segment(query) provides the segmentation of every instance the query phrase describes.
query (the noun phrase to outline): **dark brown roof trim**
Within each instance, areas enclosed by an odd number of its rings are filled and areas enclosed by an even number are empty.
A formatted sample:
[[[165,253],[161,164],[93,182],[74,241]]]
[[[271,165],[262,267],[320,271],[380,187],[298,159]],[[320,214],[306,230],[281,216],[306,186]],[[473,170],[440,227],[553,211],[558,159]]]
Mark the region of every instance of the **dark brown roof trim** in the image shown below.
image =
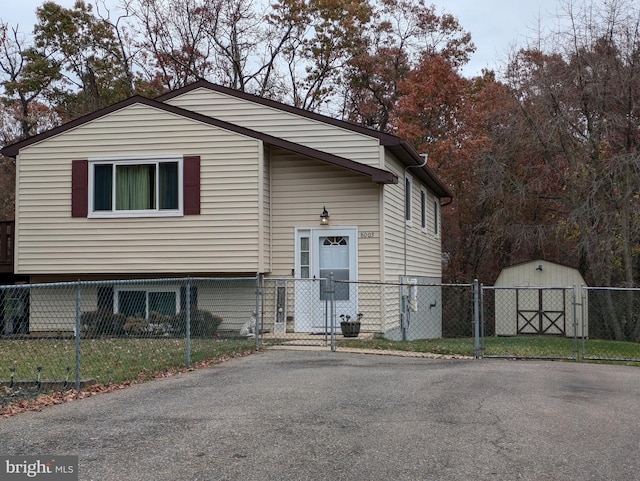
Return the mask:
[[[428,165],[418,169],[413,169],[410,171],[411,175],[418,177],[423,183],[437,195],[442,198],[447,198],[452,199],[453,195],[449,188],[444,184],[433,170]],[[399,145],[387,146],[387,149],[397,157],[406,167],[423,165],[424,160],[409,143],[403,140]]]
[[[397,136],[367,128],[363,126],[337,119],[272,100],[212,83],[205,80],[200,80],[186,86],[159,96],[156,100],[163,102],[200,88],[207,89],[290,113],[331,125],[378,139],[381,145],[385,146],[406,166],[415,166],[423,164],[423,159],[409,143]],[[426,168],[411,171],[415,175],[436,194],[441,197],[452,198],[452,193],[431,168]]]
[[[227,130],[259,140],[271,145],[303,155],[362,174],[370,176],[372,181],[380,184],[397,183],[399,178],[391,172],[363,164],[338,156],[314,149],[292,142],[220,120],[178,107],[140,96],[134,96],[111,106],[74,120],[50,130],[3,148],[0,152],[5,156],[15,158],[19,153],[20,149],[49,138],[134,104],[142,104]]]

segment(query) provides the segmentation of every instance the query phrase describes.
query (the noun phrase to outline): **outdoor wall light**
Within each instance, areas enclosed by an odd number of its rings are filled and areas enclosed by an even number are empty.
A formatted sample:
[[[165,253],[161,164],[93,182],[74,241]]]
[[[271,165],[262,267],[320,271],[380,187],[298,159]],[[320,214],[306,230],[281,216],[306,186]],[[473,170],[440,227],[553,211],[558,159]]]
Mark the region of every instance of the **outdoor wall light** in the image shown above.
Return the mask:
[[[326,211],[326,207],[323,207],[323,211],[320,216],[320,225],[328,225],[329,223],[329,218],[330,216],[327,210]]]
[[[536,270],[541,271],[543,270],[543,268],[542,264],[539,264],[537,268],[536,269]]]

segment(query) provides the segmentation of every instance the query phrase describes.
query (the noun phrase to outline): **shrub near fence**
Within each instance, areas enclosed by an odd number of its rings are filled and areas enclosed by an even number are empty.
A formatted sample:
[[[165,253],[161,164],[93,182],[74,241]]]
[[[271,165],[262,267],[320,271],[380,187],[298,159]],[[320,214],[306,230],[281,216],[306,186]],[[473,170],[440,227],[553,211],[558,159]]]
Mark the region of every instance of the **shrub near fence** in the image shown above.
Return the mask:
[[[193,363],[255,349],[255,336],[240,335],[241,328],[253,318],[256,307],[256,278],[215,279],[176,279],[38,284],[0,287],[0,383],[3,402],[47,390],[76,388],[87,383],[117,383],[151,376],[158,371],[185,368]]]

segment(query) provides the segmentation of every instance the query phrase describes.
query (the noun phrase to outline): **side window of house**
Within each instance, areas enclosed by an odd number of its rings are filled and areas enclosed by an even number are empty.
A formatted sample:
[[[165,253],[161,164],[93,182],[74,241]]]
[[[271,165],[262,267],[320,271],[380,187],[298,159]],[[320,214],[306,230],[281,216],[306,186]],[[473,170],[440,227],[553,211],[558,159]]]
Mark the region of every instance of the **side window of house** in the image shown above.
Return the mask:
[[[412,179],[409,175],[405,175],[405,196],[404,200],[405,214],[405,221],[408,226],[411,226],[412,220],[412,214],[411,216],[412,210]]]
[[[179,181],[180,174],[179,169],[180,161],[156,161],[137,164],[126,162],[92,163],[93,182],[90,187],[93,191],[92,212],[133,211],[154,211],[179,210],[179,196],[181,189]]]
[[[98,309],[102,309],[123,314],[128,317],[139,317],[148,318],[153,311],[165,315],[174,315],[184,309],[187,301],[186,296],[187,292],[185,286],[134,286],[98,287],[97,298]],[[192,285],[190,291],[190,301],[192,310],[197,308],[198,298],[198,291],[197,286]]]
[[[433,203],[434,221],[434,235],[439,237],[440,212],[438,199],[435,199]]]
[[[181,207],[179,200],[182,193],[182,186],[180,181],[182,159],[174,159],[168,160],[155,160],[151,159],[108,161],[91,161],[89,170],[90,210],[92,214],[100,214],[111,213],[115,214],[140,213],[150,214],[155,213],[180,213]]]
[[[300,278],[310,278],[310,254],[309,237],[300,237],[300,261],[299,259],[300,266]]]
[[[139,217],[191,215],[200,213],[200,156],[174,156],[127,158],[103,158],[72,161],[72,217]]]
[[[135,287],[119,288],[115,288],[116,302],[116,312],[123,314],[128,317],[136,317],[149,318],[151,313],[155,312],[159,314],[171,316],[177,314],[180,310],[180,292],[179,288],[147,288],[136,286]]]

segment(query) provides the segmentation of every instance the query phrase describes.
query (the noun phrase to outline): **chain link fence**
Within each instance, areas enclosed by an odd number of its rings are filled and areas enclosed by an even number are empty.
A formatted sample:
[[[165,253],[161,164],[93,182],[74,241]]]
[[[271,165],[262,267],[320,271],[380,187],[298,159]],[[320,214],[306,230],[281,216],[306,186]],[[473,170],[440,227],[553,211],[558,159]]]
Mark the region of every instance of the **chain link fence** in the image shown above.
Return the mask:
[[[91,384],[119,383],[151,377],[164,370],[180,369],[222,355],[255,349],[262,345],[288,344],[331,347],[375,345],[378,341],[404,349],[487,357],[640,362],[640,289],[549,287],[486,287],[478,283],[458,285],[435,284],[415,279],[383,283],[317,279],[267,278],[260,276],[241,278],[143,279],[0,286],[0,405],[46,391],[84,388]]]
[[[194,363],[255,348],[255,333],[258,283],[255,278],[162,279],[158,280],[102,281],[0,286],[0,393],[2,404],[21,398],[28,398],[41,392],[82,388],[92,384],[120,383],[152,376],[164,370],[187,368]]]
[[[262,343],[268,345],[273,344],[335,346],[346,340],[352,342],[386,339],[393,341],[411,341],[448,338],[459,338],[466,347],[466,352],[472,354],[474,349],[474,302],[473,285],[450,285],[422,283],[414,279],[407,282],[359,282],[324,279],[265,278],[262,284],[260,330]]]
[[[634,288],[618,288],[582,287],[581,303],[584,307],[581,321],[582,329],[585,335],[582,339],[582,356],[585,360],[631,362],[640,363],[640,289]]]
[[[482,357],[578,360],[578,339],[582,334],[576,311],[576,300],[574,287],[496,287],[482,286],[481,351]]]
[[[633,289],[575,286],[553,287],[494,287],[482,286],[481,357],[552,359],[640,363],[640,289]]]

